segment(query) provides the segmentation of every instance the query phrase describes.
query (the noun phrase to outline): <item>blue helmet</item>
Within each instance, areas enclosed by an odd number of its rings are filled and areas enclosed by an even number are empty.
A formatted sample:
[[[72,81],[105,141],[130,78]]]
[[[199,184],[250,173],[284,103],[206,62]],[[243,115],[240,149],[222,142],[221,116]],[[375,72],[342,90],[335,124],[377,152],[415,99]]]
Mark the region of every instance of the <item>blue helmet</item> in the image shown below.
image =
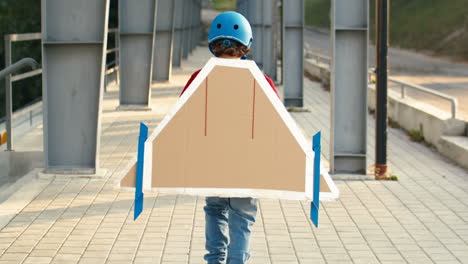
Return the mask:
[[[251,46],[253,40],[251,27],[247,19],[242,15],[236,12],[231,11],[227,12],[224,12],[218,15],[213,21],[210,28],[208,38],[208,46],[214,41],[220,39],[226,39],[233,40],[237,41],[243,45],[249,47]]]

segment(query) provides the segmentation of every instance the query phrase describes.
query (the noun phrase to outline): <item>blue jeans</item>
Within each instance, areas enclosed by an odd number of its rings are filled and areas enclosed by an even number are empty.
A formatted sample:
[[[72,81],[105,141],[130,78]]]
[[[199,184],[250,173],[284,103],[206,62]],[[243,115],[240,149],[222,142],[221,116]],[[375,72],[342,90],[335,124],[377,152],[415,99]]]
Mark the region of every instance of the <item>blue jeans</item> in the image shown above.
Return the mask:
[[[206,226],[205,230],[206,240],[206,248],[208,252],[204,258],[209,264],[224,264],[227,256],[227,264],[241,264],[246,262],[250,258],[249,249],[249,243],[252,225],[254,224],[257,211],[257,200],[253,198],[231,198],[207,197],[204,209],[206,217]],[[229,227],[229,246],[227,231]]]

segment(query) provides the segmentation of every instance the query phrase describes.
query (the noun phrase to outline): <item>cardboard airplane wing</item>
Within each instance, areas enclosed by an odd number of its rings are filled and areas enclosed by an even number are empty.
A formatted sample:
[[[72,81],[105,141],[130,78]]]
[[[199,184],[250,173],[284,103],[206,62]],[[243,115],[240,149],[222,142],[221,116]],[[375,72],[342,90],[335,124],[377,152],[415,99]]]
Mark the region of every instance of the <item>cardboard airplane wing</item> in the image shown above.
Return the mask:
[[[293,199],[312,199],[314,186],[313,180],[314,160],[314,152],[302,133],[266,80],[263,74],[253,61],[211,58],[185,92],[146,141],[144,149],[143,189],[166,193],[232,197],[247,197]],[[339,192],[326,170],[320,168],[320,200],[330,200],[338,197]],[[121,175],[120,187],[135,187],[137,162],[136,157],[128,165]]]

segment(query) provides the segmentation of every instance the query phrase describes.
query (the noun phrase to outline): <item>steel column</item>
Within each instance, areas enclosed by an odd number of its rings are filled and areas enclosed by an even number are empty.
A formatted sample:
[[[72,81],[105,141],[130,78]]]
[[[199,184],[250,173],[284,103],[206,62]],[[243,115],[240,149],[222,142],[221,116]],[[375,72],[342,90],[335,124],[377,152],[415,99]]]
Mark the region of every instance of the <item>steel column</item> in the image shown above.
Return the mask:
[[[190,32],[191,12],[191,4],[192,0],[184,0],[184,8],[183,27],[182,48],[182,59],[186,59],[188,56],[189,50]]]
[[[155,19],[157,8],[157,0],[143,0],[135,1],[119,0],[119,27],[120,43],[119,47],[120,77],[120,105],[134,105],[144,107],[148,107],[150,103],[151,84],[155,23]]]
[[[166,81],[170,79],[172,66],[173,41],[174,39],[174,0],[158,0],[158,8],[157,8],[155,41],[153,53],[153,72],[152,77],[153,81]]]
[[[275,31],[273,28],[276,12],[276,0],[262,0],[250,1],[238,0],[236,10],[247,18],[252,26],[253,40],[251,51],[249,55],[265,73],[274,79],[276,79],[276,64],[277,58],[275,49],[276,45],[275,40]]]
[[[95,173],[99,166],[100,118],[106,61],[107,33],[109,0],[88,0],[84,1],[68,0],[42,0],[42,49],[43,71],[44,129],[45,166],[48,173]]]
[[[182,56],[182,50],[183,28],[184,14],[184,9],[186,9],[184,2],[186,0],[174,0],[174,6],[175,4],[174,13],[174,37],[173,58],[172,65],[175,67],[179,67],[181,66]]]
[[[332,0],[332,17],[331,46],[332,53],[331,74],[331,141],[331,173],[353,173],[364,174],[366,170],[366,160],[367,146],[366,142],[367,128],[367,101],[368,37],[368,0]]]
[[[201,1],[199,0],[193,0],[195,1],[195,5],[193,10],[194,14],[194,25],[193,23],[194,30],[192,42],[192,50],[195,49],[198,43],[200,35],[199,34],[201,29],[200,26],[200,9]]]
[[[248,12],[247,5],[247,1],[245,0],[237,0],[237,2],[236,11],[242,14],[247,17],[248,17],[247,12]]]
[[[259,68],[263,69],[263,52],[264,46],[262,30],[263,28],[263,4],[264,0],[258,0],[254,1],[247,1],[247,12],[244,14],[251,24],[253,37],[253,42],[251,48],[250,57],[258,64]]]
[[[191,0],[191,21],[190,26],[189,45],[189,53],[191,53],[194,47],[193,42],[194,44],[195,37],[195,33],[196,29],[195,25],[196,15],[196,0]]]
[[[379,179],[388,177],[387,168],[388,170],[387,163],[387,83],[388,74],[387,67],[388,45],[388,11],[389,13],[388,4],[388,0],[376,0],[376,17],[377,19],[376,28],[376,104],[376,160],[375,177]]]
[[[117,29],[114,35],[114,47],[116,50],[114,54],[115,58],[115,67],[117,67],[116,70],[116,84],[119,85],[119,78],[120,80],[119,74],[120,70],[119,55],[119,42],[120,44],[119,37],[119,30]],[[105,88],[106,90],[107,88],[107,84]]]
[[[304,34],[304,0],[282,0],[283,21],[282,60],[283,60],[282,75],[284,79],[284,104],[287,106],[303,107],[303,88],[304,56],[303,46]]]
[[[275,36],[276,31],[274,27],[273,27],[275,19],[276,9],[276,0],[263,0],[262,3],[262,40],[263,44],[262,48],[263,66],[263,71],[270,77],[274,80],[278,79],[277,78],[277,63],[276,40]]]

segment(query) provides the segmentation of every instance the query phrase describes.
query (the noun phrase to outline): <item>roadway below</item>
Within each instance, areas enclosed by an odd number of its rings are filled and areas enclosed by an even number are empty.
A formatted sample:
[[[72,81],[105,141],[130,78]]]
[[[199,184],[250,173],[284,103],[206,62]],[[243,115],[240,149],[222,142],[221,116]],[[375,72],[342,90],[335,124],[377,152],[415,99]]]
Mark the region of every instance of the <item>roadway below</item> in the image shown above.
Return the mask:
[[[411,83],[418,84],[454,97],[458,99],[458,118],[468,121],[468,63],[455,62],[442,58],[437,58],[411,51],[390,47],[388,56],[390,72],[391,76]],[[327,30],[319,29],[312,27],[307,27],[305,31],[305,47],[307,51],[324,55],[330,56],[330,35]],[[450,112],[450,103],[437,97],[414,90],[408,89],[407,95],[420,101],[427,103],[447,112]],[[374,68],[375,62],[375,50],[373,45],[369,46],[369,66]],[[399,89],[397,86],[390,89]]]

